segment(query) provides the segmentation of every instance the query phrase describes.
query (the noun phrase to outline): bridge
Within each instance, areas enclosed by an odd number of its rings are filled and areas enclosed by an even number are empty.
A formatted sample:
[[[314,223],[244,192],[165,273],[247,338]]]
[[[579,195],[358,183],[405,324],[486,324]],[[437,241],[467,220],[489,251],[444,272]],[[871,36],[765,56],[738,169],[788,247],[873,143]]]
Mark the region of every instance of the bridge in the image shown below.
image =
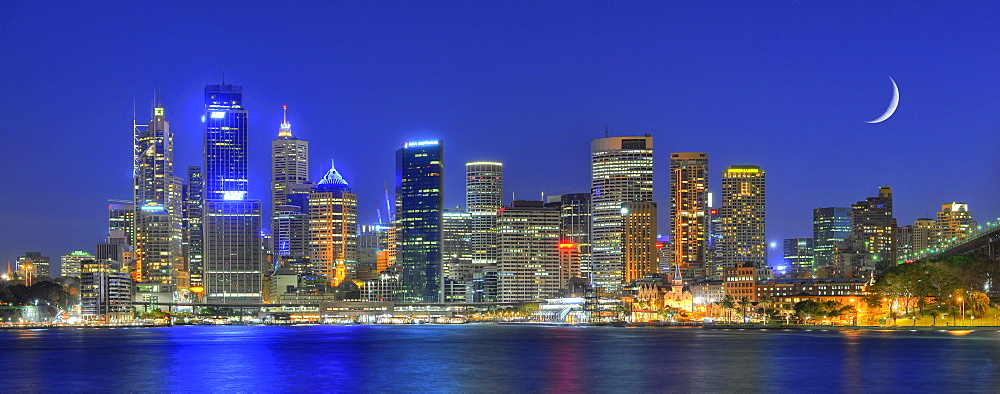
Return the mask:
[[[931,249],[921,254],[914,256],[913,260],[920,259],[943,258],[959,255],[983,255],[987,256],[994,261],[1000,262],[1000,217],[996,220],[988,223],[976,232],[962,239],[937,249]]]

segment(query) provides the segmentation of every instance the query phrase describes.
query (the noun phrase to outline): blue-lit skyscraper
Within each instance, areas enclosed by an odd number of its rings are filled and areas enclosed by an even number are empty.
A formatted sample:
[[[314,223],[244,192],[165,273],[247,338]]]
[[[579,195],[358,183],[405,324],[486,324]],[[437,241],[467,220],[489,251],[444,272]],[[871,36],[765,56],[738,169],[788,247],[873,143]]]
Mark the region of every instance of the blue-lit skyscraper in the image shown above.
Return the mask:
[[[399,228],[399,245],[396,265],[403,269],[402,288],[399,299],[405,302],[441,302],[442,265],[442,256],[441,251],[443,211],[443,143],[439,141],[408,142],[396,152],[396,186],[397,210],[396,217]]]
[[[834,262],[834,243],[844,241],[851,232],[851,219],[849,214],[850,209],[846,207],[823,207],[813,209],[814,267],[820,268],[832,266]]]
[[[205,133],[203,178],[205,199],[203,224],[204,234],[204,277],[206,302],[240,304],[261,303],[261,276],[264,263],[261,247],[261,204],[259,200],[247,200],[248,185],[247,112],[242,105],[242,87],[224,84],[207,86],[205,90]]]

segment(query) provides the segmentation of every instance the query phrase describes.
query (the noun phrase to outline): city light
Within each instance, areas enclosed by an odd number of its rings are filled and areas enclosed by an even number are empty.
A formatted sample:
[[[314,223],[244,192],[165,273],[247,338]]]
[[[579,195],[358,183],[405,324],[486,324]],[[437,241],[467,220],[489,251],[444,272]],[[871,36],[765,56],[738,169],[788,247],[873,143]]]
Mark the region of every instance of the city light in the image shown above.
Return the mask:
[[[243,200],[246,193],[245,191],[224,191],[223,195],[223,199],[226,200]]]
[[[222,111],[212,111],[209,116],[213,119],[220,119],[225,118],[226,112]]]

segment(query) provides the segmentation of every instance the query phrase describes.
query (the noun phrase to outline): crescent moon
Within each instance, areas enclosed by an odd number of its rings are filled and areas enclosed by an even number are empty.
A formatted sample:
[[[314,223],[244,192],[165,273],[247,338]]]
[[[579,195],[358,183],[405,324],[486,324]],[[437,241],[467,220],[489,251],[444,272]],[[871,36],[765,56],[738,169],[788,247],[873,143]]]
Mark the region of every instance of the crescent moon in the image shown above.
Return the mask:
[[[898,106],[899,98],[899,91],[897,86],[893,79],[889,76],[893,86],[893,96],[887,109],[881,116],[876,119],[869,121],[864,121],[870,124],[874,124],[882,122],[886,120],[893,115]]]

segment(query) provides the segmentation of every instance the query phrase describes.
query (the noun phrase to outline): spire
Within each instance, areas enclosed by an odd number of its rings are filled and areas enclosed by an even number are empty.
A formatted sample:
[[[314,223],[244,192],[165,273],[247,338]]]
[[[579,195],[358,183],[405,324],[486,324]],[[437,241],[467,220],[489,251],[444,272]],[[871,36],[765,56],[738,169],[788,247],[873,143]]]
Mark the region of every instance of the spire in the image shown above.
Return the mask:
[[[322,179],[318,184],[320,186],[326,185],[335,186],[348,186],[348,183],[335,168],[333,160],[331,160],[331,169],[326,173]]]
[[[291,127],[287,120],[287,105],[283,105],[283,121],[280,126],[278,138],[294,138],[292,134]]]

